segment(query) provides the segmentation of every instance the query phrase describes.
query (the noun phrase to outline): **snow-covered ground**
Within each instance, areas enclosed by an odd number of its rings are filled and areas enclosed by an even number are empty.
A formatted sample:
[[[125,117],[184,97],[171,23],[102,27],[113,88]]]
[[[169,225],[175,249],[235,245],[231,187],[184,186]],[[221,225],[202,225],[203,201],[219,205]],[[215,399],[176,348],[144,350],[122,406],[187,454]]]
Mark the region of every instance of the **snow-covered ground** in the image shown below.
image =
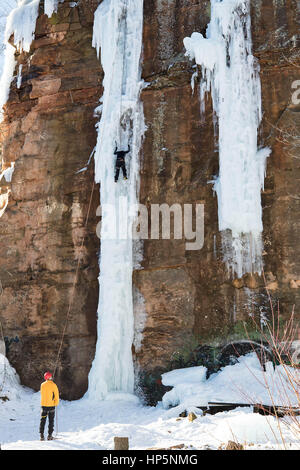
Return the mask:
[[[275,374],[267,371],[265,376],[256,377],[258,366],[253,355],[242,358],[236,366],[229,366],[206,380],[201,370],[197,379],[198,368],[175,371],[164,376],[164,381],[175,385],[173,390],[186,386],[186,393],[178,406],[166,409],[161,402],[155,407],[146,407],[133,395],[112,395],[105,401],[92,401],[85,397],[73,402],[61,401],[57,410],[57,440],[39,442],[40,394],[20,385],[18,377],[5,358],[0,355],[0,397],[9,397],[6,401],[0,400],[0,435],[1,449],[7,450],[113,450],[115,436],[129,438],[130,449],[135,450],[154,448],[167,448],[182,444],[189,450],[216,449],[231,440],[244,444],[246,449],[299,449],[299,426],[297,435],[284,419],[278,421],[272,417],[266,417],[253,413],[251,408],[241,408],[228,412],[202,416],[201,411],[194,406],[201,400],[201,386],[203,393],[202,405],[209,400],[221,399],[222,393],[227,400],[235,388],[234,402],[238,397],[238,388],[249,395],[254,394],[266,398],[265,380],[273,380]],[[182,409],[197,412],[198,417],[193,421],[178,416]],[[240,395],[241,400],[245,402],[245,396]],[[195,392],[193,399],[192,388]]]

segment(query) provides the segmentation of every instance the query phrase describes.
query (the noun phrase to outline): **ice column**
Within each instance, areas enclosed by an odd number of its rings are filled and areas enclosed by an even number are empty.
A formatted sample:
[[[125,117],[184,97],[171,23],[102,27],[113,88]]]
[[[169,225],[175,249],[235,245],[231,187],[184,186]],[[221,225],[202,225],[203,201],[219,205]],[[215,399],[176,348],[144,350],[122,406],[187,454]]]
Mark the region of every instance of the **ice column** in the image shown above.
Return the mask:
[[[88,397],[95,399],[102,399],[112,396],[112,392],[133,393],[134,377],[132,355],[132,347],[134,330],[132,277],[133,267],[133,242],[131,238],[132,226],[136,216],[136,205],[138,200],[139,182],[139,153],[144,132],[143,106],[140,100],[140,94],[142,86],[140,62],[142,46],[143,18],[143,0],[104,0],[95,12],[93,43],[99,57],[101,52],[101,62],[104,72],[103,86],[104,90],[98,110],[101,116],[98,126],[98,136],[95,154],[95,181],[100,183],[100,195],[102,211],[101,244],[99,263],[100,270],[99,281],[100,289],[98,311],[98,336],[95,356],[89,376]],[[129,142],[131,150],[126,159],[128,175],[128,181],[123,181],[121,174],[118,184],[114,182],[114,170],[115,160],[114,151],[116,142],[119,149],[126,150]]]
[[[222,237],[224,260],[231,274],[240,277],[245,273],[262,272],[262,215],[261,194],[264,184],[266,158],[271,150],[267,148],[258,150],[257,144],[258,130],[261,120],[261,89],[258,64],[252,53],[250,6],[249,0],[211,0],[211,21],[207,29],[206,39],[199,33],[193,33],[191,37],[183,39],[188,56],[202,67],[202,78],[200,82],[200,92],[201,112],[205,107],[205,95],[211,91],[215,120],[215,128],[218,138],[219,162],[219,175],[214,185],[218,200],[218,209],[219,229],[222,233]]]

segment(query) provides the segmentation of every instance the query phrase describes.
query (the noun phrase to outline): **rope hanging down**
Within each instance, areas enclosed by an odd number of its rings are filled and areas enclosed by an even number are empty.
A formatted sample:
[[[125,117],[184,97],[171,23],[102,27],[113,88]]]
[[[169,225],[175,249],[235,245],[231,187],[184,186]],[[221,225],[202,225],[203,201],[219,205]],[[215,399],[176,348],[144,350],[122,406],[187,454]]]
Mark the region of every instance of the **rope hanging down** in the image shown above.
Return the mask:
[[[75,275],[74,281],[72,286],[71,297],[69,303],[66,319],[58,351],[54,369],[53,373],[53,377],[54,379],[55,375],[60,357],[61,352],[64,339],[69,319],[74,297],[76,285],[77,283],[79,270],[80,260],[80,254],[83,248],[83,245],[85,240],[85,236],[83,236],[79,252],[78,260]],[[93,184],[89,202],[87,214],[86,219],[84,226],[85,227],[87,227],[91,206],[93,194],[94,193],[95,181],[93,181]]]
[[[123,112],[123,96],[126,95],[126,81],[124,81],[126,65],[126,59],[127,37],[127,32],[128,28],[127,21],[127,14],[128,8],[126,0],[122,10],[121,22],[123,22],[123,35],[121,28],[120,31],[118,41],[120,41],[123,37],[122,71],[121,78],[121,91],[119,113],[119,133],[118,131],[119,146],[122,146],[122,127],[125,132],[126,124],[127,119]]]

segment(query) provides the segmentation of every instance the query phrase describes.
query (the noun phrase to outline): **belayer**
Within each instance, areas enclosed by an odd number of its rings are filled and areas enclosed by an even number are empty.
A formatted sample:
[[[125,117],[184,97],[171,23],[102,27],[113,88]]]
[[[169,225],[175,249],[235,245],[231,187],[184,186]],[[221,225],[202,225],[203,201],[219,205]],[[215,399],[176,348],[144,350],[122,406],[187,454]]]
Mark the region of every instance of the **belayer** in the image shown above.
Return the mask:
[[[115,167],[115,182],[117,182],[118,181],[120,169],[122,169],[123,175],[124,180],[127,180],[127,174],[125,162],[125,155],[130,151],[130,147],[128,143],[128,150],[126,151],[118,151],[117,145],[114,152],[114,155],[117,155]]]
[[[55,407],[59,404],[59,393],[57,385],[53,381],[51,372],[46,372],[44,375],[45,382],[42,383],[40,388],[41,396],[41,406],[40,433],[40,440],[44,441],[44,432],[46,420],[48,415],[48,440],[52,440],[54,438],[52,436],[54,428]]]

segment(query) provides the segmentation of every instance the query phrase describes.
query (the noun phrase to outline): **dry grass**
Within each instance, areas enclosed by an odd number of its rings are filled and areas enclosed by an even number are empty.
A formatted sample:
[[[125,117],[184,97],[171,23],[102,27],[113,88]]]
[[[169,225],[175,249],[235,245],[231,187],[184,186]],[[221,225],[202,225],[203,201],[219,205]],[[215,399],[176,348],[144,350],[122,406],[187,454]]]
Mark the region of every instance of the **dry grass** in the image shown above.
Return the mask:
[[[276,372],[277,382],[273,381],[270,374],[261,374],[260,378],[252,376],[261,383],[261,377],[263,377],[263,385],[267,391],[270,401],[274,410],[273,415],[276,418],[278,430],[281,440],[280,444],[287,450],[288,445],[284,436],[288,433],[295,440],[300,443],[300,369],[298,357],[300,350],[294,350],[294,346],[299,341],[299,325],[295,319],[295,309],[293,308],[289,319],[282,325],[279,304],[274,307],[269,290],[265,286],[268,297],[271,313],[271,319],[262,325],[256,321],[253,315],[251,315],[252,320],[257,331],[259,331],[261,338],[261,347],[258,353],[253,342],[253,350],[257,354],[261,364],[262,370],[265,371],[265,365],[270,359],[270,353],[273,360],[274,369],[276,367]],[[251,342],[246,326],[245,329],[249,342]],[[278,408],[278,405],[282,405],[282,409]],[[247,396],[248,401],[252,398]],[[277,398],[273,397],[275,392]],[[278,399],[280,403],[276,402]]]

